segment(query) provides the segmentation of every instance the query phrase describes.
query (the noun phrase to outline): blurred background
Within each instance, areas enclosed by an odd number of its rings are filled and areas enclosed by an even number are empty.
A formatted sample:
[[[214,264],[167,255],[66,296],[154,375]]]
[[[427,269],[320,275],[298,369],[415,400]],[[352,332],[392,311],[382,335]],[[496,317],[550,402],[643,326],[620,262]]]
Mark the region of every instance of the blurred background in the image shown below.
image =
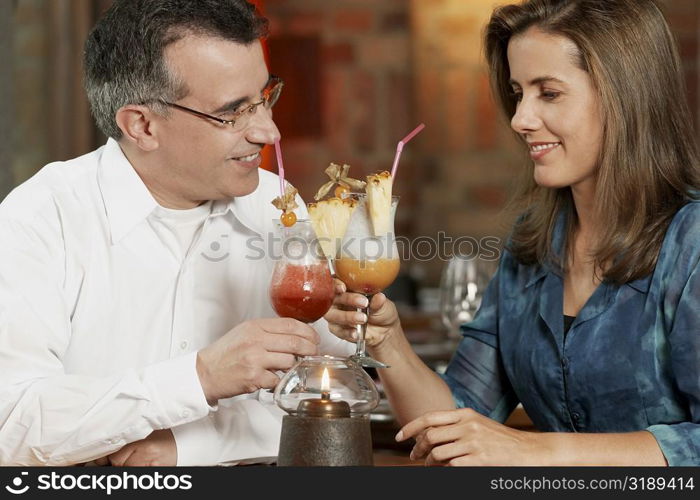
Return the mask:
[[[398,141],[422,121],[427,127],[404,150],[394,193],[402,196],[397,217],[397,233],[408,238],[435,237],[440,230],[448,236],[505,237],[513,215],[503,210],[511,187],[525,159],[520,156],[507,125],[491,99],[482,55],[481,32],[494,6],[505,2],[498,0],[256,0],[257,7],[271,20],[271,35],[267,43],[270,69],[288,82],[274,115],[282,133],[287,175],[308,201],[325,179],[323,171],[330,161],[351,164],[354,177],[390,168]],[[12,0],[0,2],[0,60],[5,61],[0,72],[0,199],[48,162],[72,158],[101,146],[105,140],[94,126],[82,86],[82,48],[87,33],[112,0]],[[700,0],[665,0],[668,17],[678,39],[684,63],[689,97],[696,120],[700,110],[698,100],[698,45],[700,41]],[[403,263],[403,276],[423,289],[437,286],[446,261],[439,258],[421,262],[417,258]],[[277,168],[268,150],[265,167]],[[409,289],[405,301],[417,302]],[[434,303],[435,295],[426,294],[424,301]],[[425,242],[417,251],[429,252]]]

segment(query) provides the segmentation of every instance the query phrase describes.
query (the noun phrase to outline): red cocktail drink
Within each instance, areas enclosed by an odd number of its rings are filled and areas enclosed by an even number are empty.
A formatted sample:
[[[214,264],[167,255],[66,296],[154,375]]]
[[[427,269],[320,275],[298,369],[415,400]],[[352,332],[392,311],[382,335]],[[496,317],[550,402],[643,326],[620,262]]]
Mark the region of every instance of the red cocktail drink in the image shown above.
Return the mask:
[[[327,262],[320,262],[312,265],[298,265],[287,263],[277,266],[272,278],[269,291],[270,297],[273,307],[279,316],[293,318],[303,322],[310,323],[318,320],[330,309],[334,296],[334,284]]]

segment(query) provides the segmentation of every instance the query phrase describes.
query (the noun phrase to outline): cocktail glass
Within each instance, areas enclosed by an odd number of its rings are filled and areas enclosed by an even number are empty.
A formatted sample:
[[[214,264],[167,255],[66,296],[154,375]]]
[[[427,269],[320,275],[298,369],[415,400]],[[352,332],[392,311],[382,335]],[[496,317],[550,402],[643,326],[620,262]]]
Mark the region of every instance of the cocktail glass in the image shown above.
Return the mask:
[[[351,193],[347,195],[356,198],[358,204],[352,214],[337,257],[334,263],[336,276],[345,283],[348,291],[364,294],[367,298],[369,303],[374,295],[382,291],[391,284],[398,275],[400,263],[394,232],[394,218],[399,199],[396,195],[392,197],[390,209],[390,224],[387,233],[375,234],[366,194]],[[370,357],[366,352],[366,335],[367,323],[357,325],[357,337],[356,352],[350,358],[362,366],[376,368],[385,368],[389,366]],[[360,310],[369,317],[369,306]]]
[[[273,308],[280,317],[290,317],[306,323],[313,323],[322,317],[331,307],[334,296],[334,285],[327,259],[322,254],[315,234],[309,220],[299,220],[290,228],[278,223],[278,234],[281,236],[278,257],[269,287],[269,295]]]

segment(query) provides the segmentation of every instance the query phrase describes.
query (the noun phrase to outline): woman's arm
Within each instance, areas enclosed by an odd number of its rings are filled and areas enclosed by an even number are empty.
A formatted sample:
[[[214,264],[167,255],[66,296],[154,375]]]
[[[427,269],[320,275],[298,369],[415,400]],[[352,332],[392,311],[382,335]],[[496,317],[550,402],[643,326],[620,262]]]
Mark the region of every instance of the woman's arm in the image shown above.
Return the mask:
[[[405,336],[394,304],[382,294],[378,294],[373,297],[369,310],[369,318],[359,317],[364,315],[355,310],[359,307],[364,307],[366,299],[363,295],[345,292],[345,285],[337,281],[337,295],[333,307],[326,315],[330,330],[339,337],[355,343],[355,325],[367,321],[366,345],[371,356],[379,361],[388,364],[391,368],[378,370],[385,392],[395,414],[400,423],[405,423],[429,411],[456,408],[448,385],[416,355]]]
[[[546,433],[528,432],[510,428],[469,409],[433,412],[424,415],[404,426],[397,435],[398,442],[414,437],[417,441],[410,455],[412,459],[425,459],[427,464],[442,464],[456,466],[485,465],[551,466],[574,465],[664,466],[667,462],[653,435],[647,431],[601,434],[571,433]]]

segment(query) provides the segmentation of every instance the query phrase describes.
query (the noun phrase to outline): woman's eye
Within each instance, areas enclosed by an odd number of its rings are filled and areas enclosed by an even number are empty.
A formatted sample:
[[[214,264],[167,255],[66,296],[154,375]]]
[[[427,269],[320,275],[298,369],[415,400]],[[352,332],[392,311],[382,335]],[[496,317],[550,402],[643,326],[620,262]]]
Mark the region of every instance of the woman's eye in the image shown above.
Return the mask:
[[[541,94],[542,97],[547,100],[553,100],[560,96],[560,92],[544,91]]]
[[[521,101],[523,96],[522,93],[523,92],[515,91],[511,91],[510,94],[511,98],[517,102],[519,102]]]

